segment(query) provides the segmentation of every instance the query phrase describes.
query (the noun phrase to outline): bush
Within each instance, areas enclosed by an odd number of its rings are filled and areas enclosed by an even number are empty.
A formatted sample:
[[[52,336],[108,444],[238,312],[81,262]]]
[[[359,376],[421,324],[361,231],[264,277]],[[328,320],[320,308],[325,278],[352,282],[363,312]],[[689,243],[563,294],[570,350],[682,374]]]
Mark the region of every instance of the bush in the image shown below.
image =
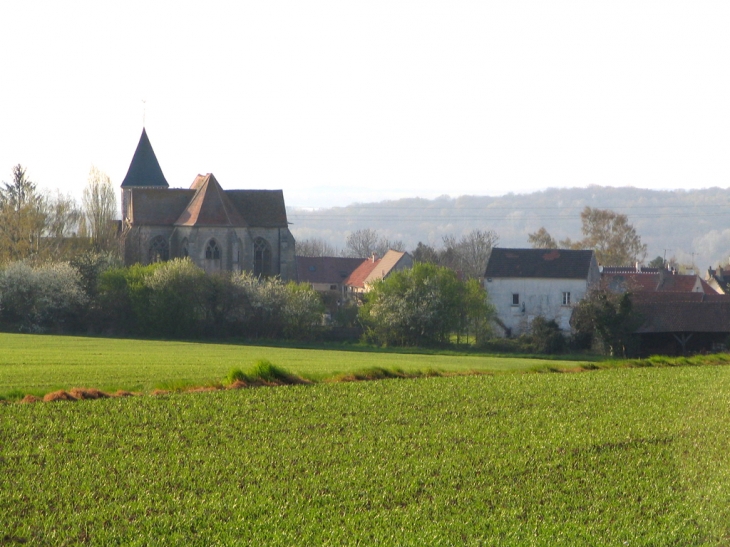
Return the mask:
[[[555,354],[564,352],[567,346],[567,342],[558,325],[554,320],[546,320],[543,316],[538,316],[531,322],[531,337],[537,353]]]
[[[24,332],[66,332],[81,329],[80,319],[88,302],[88,298],[83,290],[79,273],[67,263],[50,263],[33,268],[21,261],[10,264],[0,272],[0,321],[7,328]]]

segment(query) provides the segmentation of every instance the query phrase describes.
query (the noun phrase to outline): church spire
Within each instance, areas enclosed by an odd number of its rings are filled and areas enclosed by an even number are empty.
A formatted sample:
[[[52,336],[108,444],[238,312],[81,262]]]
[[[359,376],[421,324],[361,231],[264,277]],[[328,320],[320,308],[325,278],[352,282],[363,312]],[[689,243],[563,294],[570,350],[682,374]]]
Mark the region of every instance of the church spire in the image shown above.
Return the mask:
[[[148,137],[145,128],[144,128],[127,173],[121,185],[122,188],[143,187],[169,188],[169,185],[164,176]]]

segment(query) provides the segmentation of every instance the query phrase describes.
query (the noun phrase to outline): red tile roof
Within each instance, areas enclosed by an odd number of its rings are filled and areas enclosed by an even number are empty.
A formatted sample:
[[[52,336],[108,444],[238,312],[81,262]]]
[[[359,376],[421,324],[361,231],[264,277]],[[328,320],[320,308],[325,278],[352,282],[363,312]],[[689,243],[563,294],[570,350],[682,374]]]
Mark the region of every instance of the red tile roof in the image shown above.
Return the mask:
[[[377,267],[381,260],[382,259],[371,259],[365,259],[350,275],[345,282],[345,285],[361,289],[365,287],[365,281],[373,270]]]
[[[190,188],[196,190],[195,195],[175,223],[176,226],[247,226],[246,222],[229,199],[213,175],[209,172],[206,176],[198,175]]]

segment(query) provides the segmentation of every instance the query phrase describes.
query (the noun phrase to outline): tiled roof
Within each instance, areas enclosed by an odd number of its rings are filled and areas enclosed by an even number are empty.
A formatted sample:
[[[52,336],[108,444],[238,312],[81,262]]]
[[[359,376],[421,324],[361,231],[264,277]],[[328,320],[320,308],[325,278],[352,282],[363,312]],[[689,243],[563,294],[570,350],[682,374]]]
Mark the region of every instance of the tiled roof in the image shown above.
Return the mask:
[[[299,282],[330,284],[343,284],[356,268],[362,264],[363,259],[359,258],[331,257],[305,257],[297,256],[296,261]]]
[[[492,278],[545,278],[568,279],[587,279],[593,256],[592,250],[536,249],[523,249],[493,248],[485,271],[485,277]]]
[[[133,188],[131,194],[130,221],[136,225],[158,225],[162,226],[173,225],[195,194],[194,190],[158,188]]]
[[[174,224],[180,226],[246,226],[247,224],[231,202],[213,175],[209,172],[206,176],[198,175],[193,183],[191,189],[196,189],[196,194]]]
[[[145,129],[143,128],[142,134],[134,154],[127,173],[121,185],[122,188],[139,187],[146,187],[167,188],[169,185],[164,176],[148,137]]]
[[[666,302],[636,302],[633,307],[642,319],[643,323],[636,332],[640,333],[730,333],[730,302],[703,302],[670,301]]]
[[[377,267],[372,270],[364,281],[365,284],[370,284],[378,279],[382,279],[388,275],[396,267],[399,262],[407,253],[396,251],[391,249],[386,252],[382,259],[378,262]]]
[[[634,291],[685,292],[689,293],[694,292],[717,293],[711,286],[696,275],[682,275],[665,272],[651,274],[639,273],[617,274],[605,273],[605,269],[602,278],[612,290],[626,289]]]
[[[249,226],[264,227],[288,227],[284,198],[282,190],[227,190],[226,194]]]
[[[363,260],[361,264],[352,272],[345,282],[347,286],[359,288],[364,288],[366,280],[370,274],[378,265],[381,259],[373,259],[372,258]]]

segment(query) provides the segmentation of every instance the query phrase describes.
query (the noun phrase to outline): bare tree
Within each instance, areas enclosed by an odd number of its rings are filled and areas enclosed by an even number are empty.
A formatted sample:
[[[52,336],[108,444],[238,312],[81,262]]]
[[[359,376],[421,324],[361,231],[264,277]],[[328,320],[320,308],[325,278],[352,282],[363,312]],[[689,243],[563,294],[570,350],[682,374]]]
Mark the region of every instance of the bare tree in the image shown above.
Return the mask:
[[[445,249],[441,254],[441,260],[442,264],[458,271],[470,279],[482,277],[492,249],[499,242],[499,236],[493,230],[480,230],[476,229],[464,236],[457,241],[454,236],[444,236],[443,240]]]
[[[296,243],[296,255],[304,257],[316,257],[337,256],[337,249],[323,239],[319,238],[313,238],[309,239],[299,240]]]
[[[346,248],[343,252],[344,256],[360,258],[365,258],[377,253],[378,255],[380,238],[376,230],[367,228],[358,230],[348,235],[346,242]]]
[[[113,250],[116,244],[117,225],[115,221],[117,209],[116,195],[109,176],[92,165],[82,199],[87,226],[95,248],[100,251],[108,251]]]

